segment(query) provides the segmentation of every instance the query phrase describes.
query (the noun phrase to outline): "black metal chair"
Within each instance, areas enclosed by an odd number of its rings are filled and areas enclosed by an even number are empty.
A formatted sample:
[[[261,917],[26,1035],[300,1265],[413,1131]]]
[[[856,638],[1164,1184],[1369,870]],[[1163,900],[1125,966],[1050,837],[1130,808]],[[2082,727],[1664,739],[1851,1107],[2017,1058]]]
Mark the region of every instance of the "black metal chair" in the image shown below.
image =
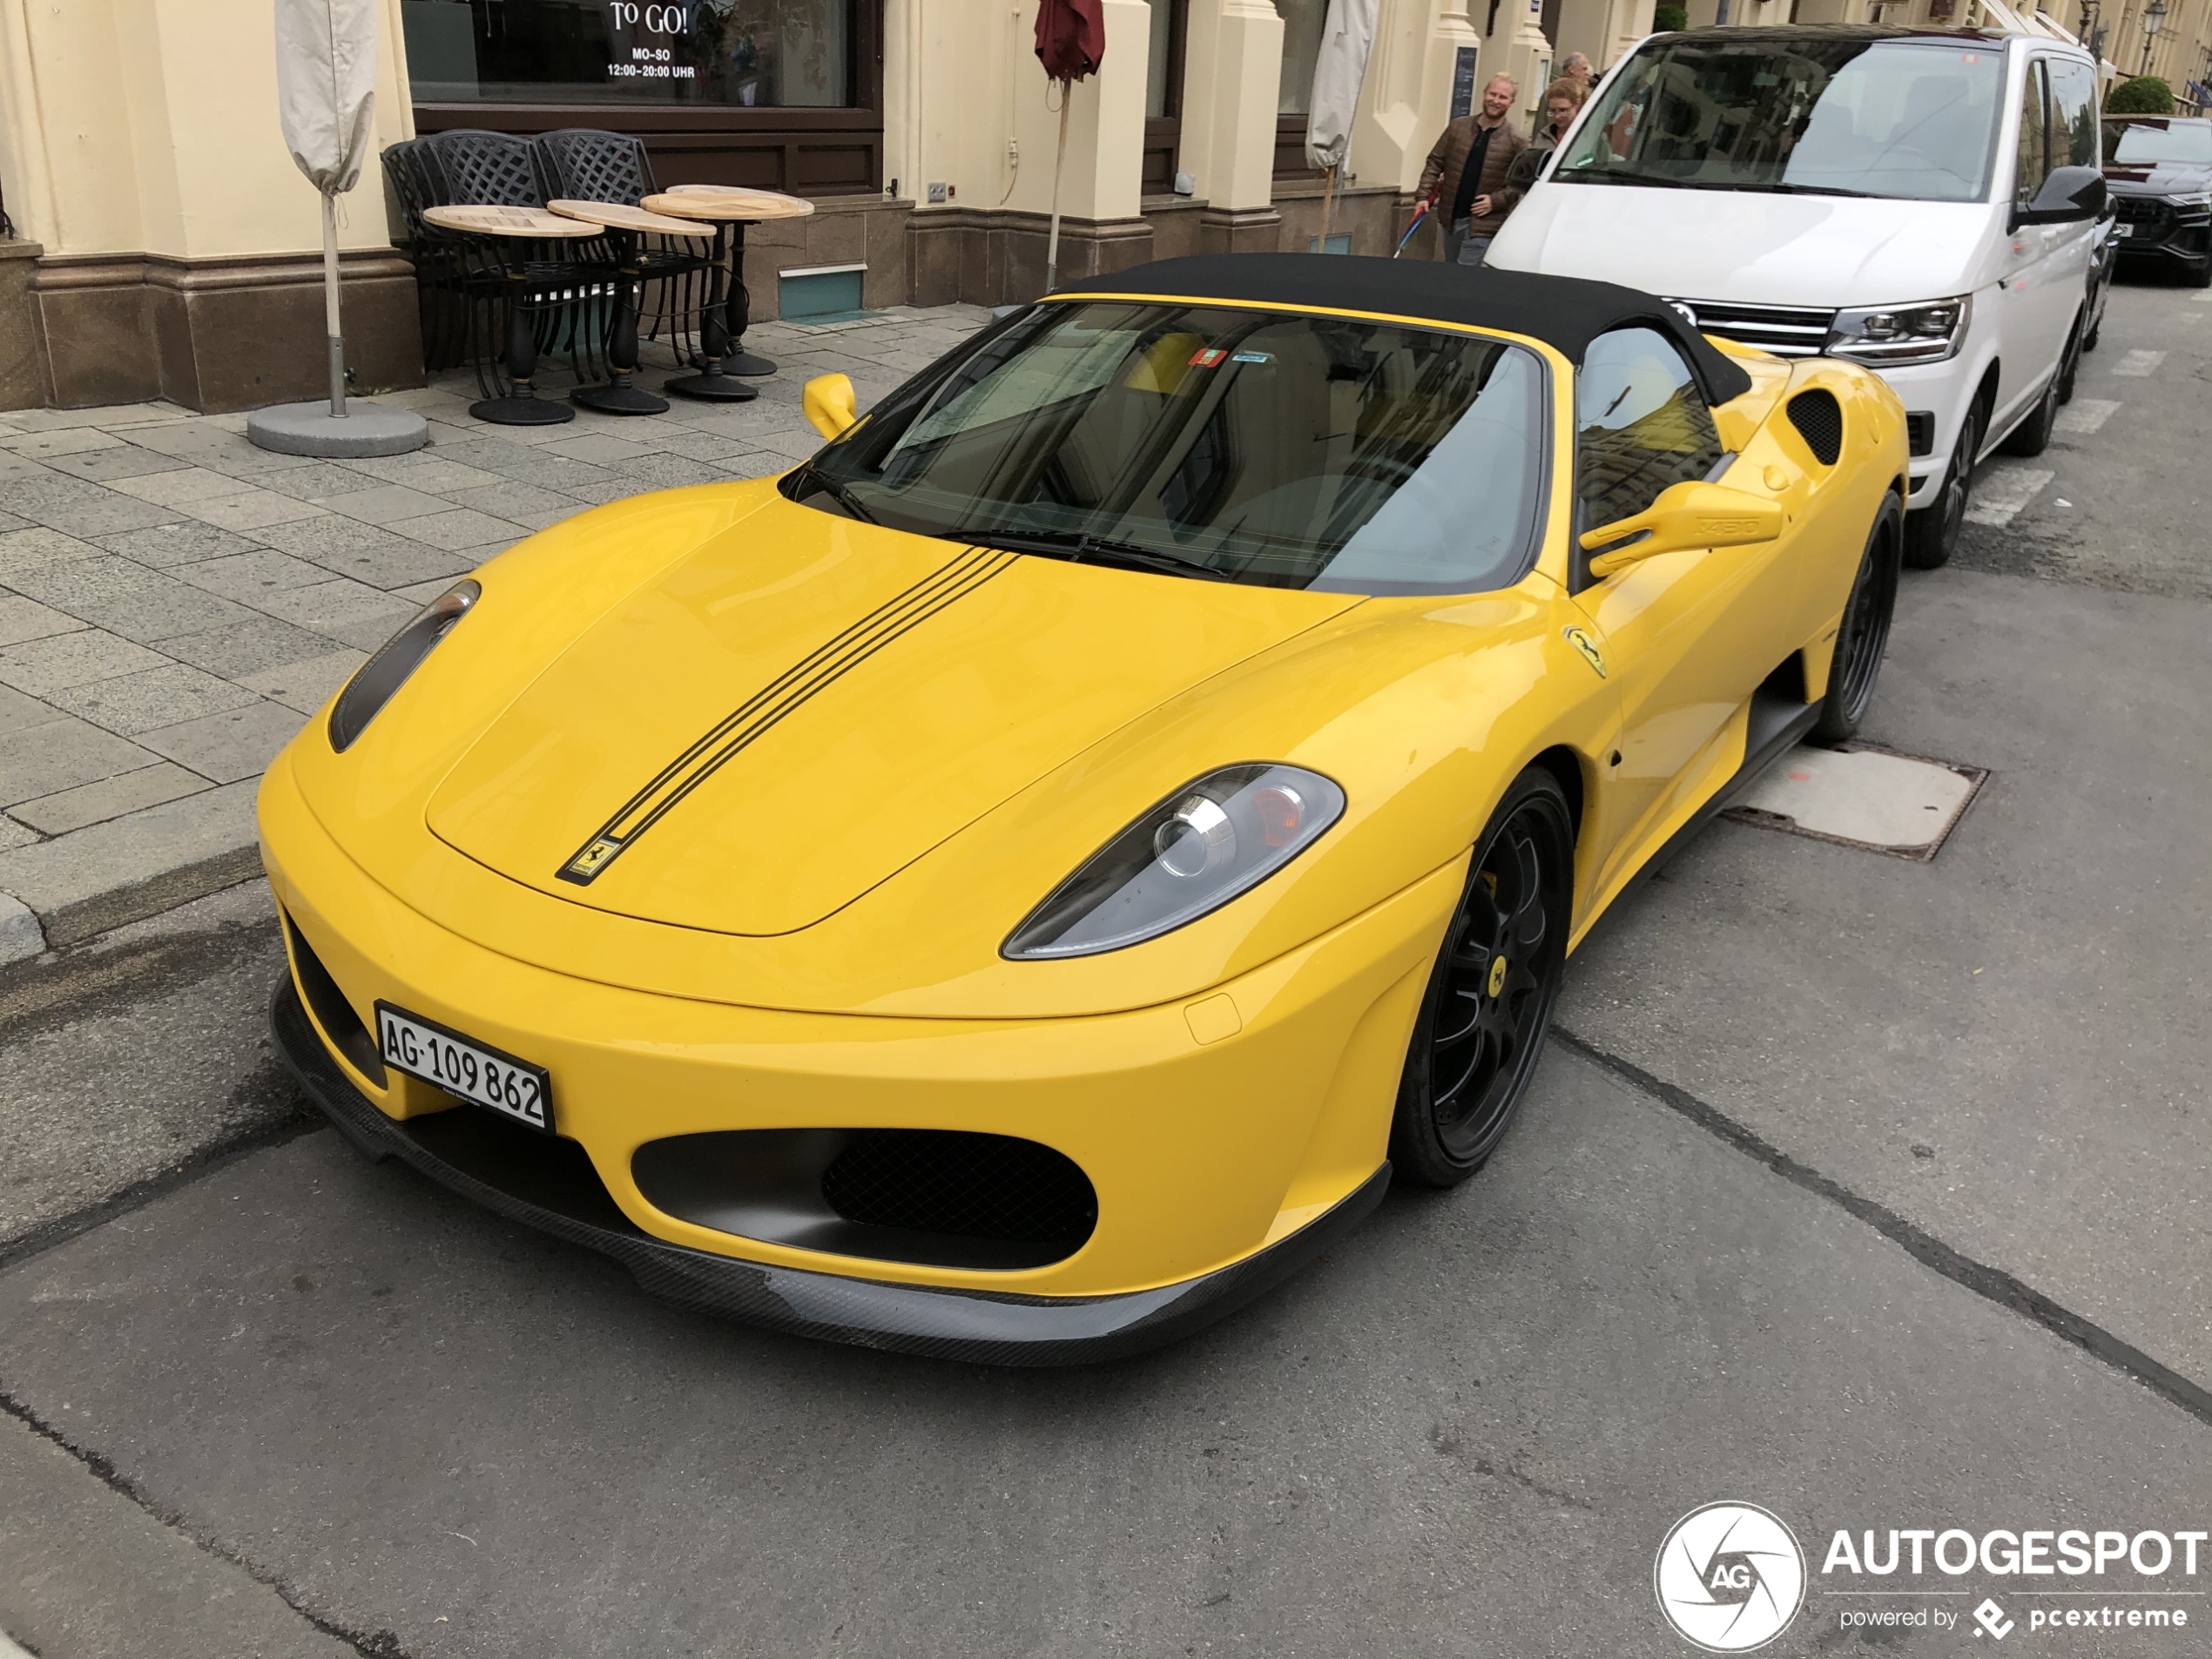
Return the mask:
[[[526,281],[514,282],[514,250],[489,251],[479,239],[440,229],[423,219],[423,209],[439,206],[543,206],[549,197],[540,153],[532,140],[484,130],[456,129],[388,146],[383,162],[409,224],[423,314],[426,367],[435,369],[473,364],[485,399],[506,398],[513,389],[503,370],[504,307],[519,304],[528,312],[538,352],[566,354],[579,381],[597,378],[613,290],[612,272],[604,258],[578,257],[568,247],[534,248],[526,258]]]
[[[561,129],[536,138],[548,184],[549,198],[637,204],[659,191],[645,145],[631,135],[597,129]],[[706,273],[713,262],[711,254],[696,242],[647,235],[637,248],[643,294],[639,308],[639,330],[647,339],[660,340],[664,334],[680,361],[697,366],[698,316],[707,293]]]

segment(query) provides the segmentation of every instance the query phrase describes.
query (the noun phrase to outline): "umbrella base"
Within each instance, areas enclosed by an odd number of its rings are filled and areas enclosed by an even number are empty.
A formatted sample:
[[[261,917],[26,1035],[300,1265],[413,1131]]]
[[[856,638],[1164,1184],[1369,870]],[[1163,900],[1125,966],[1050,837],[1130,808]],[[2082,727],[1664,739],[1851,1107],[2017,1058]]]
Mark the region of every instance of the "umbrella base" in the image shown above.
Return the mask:
[[[250,414],[246,435],[253,444],[273,452],[325,458],[361,458],[395,455],[420,449],[429,439],[424,417],[410,410],[386,407],[363,400],[348,400],[347,417],[333,418],[327,401],[287,404],[261,409]]]
[[[778,366],[772,361],[751,353],[739,350],[723,362],[724,372],[730,374],[750,377],[764,377],[775,374]]]

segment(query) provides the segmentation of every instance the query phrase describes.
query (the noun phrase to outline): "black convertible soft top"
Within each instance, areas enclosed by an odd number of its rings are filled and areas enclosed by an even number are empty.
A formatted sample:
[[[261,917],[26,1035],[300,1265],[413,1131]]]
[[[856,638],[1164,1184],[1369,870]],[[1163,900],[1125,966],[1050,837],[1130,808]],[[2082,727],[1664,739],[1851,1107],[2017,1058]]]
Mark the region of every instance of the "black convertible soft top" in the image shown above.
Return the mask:
[[[1750,389],[1752,381],[1743,368],[1710,344],[1681,312],[1658,297],[1622,286],[1572,278],[1380,258],[1302,253],[1249,253],[1185,257],[1157,261],[1063,287],[1049,298],[1122,294],[1214,298],[1293,307],[1365,311],[1506,331],[1541,340],[1579,366],[1591,341],[1615,328],[1644,324],[1669,335],[1682,347],[1710,403],[1726,402]]]

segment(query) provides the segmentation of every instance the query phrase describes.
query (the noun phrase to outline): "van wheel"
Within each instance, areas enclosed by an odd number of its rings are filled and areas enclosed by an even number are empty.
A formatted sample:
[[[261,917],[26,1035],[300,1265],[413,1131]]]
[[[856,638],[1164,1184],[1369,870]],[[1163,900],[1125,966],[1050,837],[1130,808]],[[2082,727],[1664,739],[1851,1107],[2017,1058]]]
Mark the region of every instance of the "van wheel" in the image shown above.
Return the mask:
[[[2069,334],[2067,348],[2062,358],[2057,381],[2059,402],[2062,405],[2071,403],[2075,395],[2078,374],[2083,347],[2081,320],[2078,317],[2074,327]]]
[[[1938,499],[1930,507],[1907,514],[1903,564],[1913,569],[1930,570],[1946,565],[1955,550],[1971,499],[1973,470],[1978,459],[1983,426],[1983,410],[1978,401],[1967,412]]]
[[[2000,453],[2012,456],[2030,457],[2043,454],[2051,440],[2061,400],[2060,379],[2055,374],[2032,412],[2009,434],[2000,446]]]

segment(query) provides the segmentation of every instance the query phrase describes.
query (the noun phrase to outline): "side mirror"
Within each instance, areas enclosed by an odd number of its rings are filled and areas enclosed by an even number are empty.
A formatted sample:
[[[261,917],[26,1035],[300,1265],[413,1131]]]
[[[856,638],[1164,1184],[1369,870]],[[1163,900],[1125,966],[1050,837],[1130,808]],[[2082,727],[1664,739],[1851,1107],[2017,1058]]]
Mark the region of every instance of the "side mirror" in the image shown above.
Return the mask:
[[[1757,544],[1779,539],[1786,520],[1778,502],[1712,482],[1688,482],[1669,487],[1642,514],[1584,533],[1579,540],[1583,551],[1610,548],[1588,562],[1591,575],[1602,577],[1644,560],[1670,552]],[[1622,548],[1609,545],[1640,534],[1643,538]]]
[[[1506,182],[1508,187],[1526,192],[1534,185],[1544,164],[1551,152],[1549,145],[1540,148],[1532,144],[1516,154],[1508,167]]]
[[[2014,229],[2029,225],[2050,224],[2094,219],[2104,212],[2108,193],[2101,171],[2094,167],[2071,165],[2053,169],[2030,205],[2014,207],[2010,219]]]
[[[825,438],[833,440],[854,425],[858,419],[856,394],[848,376],[843,374],[831,374],[814,377],[804,386],[803,411],[807,420]]]

